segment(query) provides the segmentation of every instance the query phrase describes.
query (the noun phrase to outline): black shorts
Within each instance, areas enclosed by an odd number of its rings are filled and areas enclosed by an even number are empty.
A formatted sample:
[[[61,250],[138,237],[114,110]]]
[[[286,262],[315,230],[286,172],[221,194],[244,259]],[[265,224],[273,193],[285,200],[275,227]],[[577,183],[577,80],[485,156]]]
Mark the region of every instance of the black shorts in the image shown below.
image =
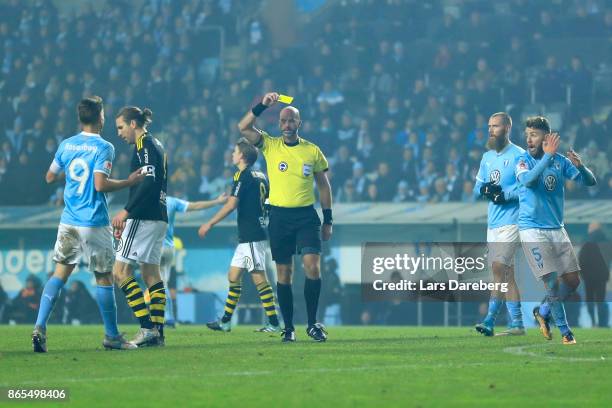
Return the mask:
[[[272,257],[275,262],[281,264],[291,264],[293,254],[320,254],[321,250],[321,240],[320,236],[321,222],[317,212],[313,206],[293,208],[288,208],[271,206],[269,217],[269,238]]]

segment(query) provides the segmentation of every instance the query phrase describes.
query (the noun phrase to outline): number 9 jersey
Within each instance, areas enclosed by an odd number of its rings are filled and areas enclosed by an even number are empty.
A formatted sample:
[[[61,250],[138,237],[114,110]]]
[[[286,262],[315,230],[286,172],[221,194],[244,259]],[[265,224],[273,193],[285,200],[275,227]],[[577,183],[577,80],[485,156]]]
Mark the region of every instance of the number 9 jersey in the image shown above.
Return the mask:
[[[94,183],[94,173],[101,172],[110,177],[114,155],[114,149],[113,145],[96,134],[82,132],[63,141],[59,146],[49,170],[56,174],[64,171],[66,175],[66,183],[64,191],[64,199],[65,207],[61,217],[61,223],[76,226],[97,227],[110,225],[106,197],[104,193],[96,191]]]

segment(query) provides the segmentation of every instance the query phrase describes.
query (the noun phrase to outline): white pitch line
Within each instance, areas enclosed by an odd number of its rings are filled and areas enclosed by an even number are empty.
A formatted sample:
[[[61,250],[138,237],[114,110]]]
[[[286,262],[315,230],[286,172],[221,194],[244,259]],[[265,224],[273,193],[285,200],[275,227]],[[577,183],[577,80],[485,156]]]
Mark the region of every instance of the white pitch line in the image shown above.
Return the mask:
[[[519,356],[526,356],[540,358],[544,359],[565,361],[572,362],[607,362],[606,358],[604,356],[598,357],[575,357],[557,356],[547,355],[530,351],[526,351],[527,349],[540,348],[548,346],[547,342],[542,344],[536,344],[519,346],[507,347],[503,349],[503,352]],[[585,341],[578,344],[589,343],[598,343],[602,341]],[[569,345],[568,347],[577,347]]]
[[[283,375],[288,374],[349,372],[390,370],[434,368],[457,368],[479,366],[487,365],[484,363],[477,363],[457,364],[450,363],[446,364],[432,364],[428,365],[418,364],[392,365],[378,366],[364,366],[329,368],[310,368],[287,370],[283,370]],[[27,381],[11,384],[5,383],[0,385],[0,387],[10,387],[28,385],[66,383],[97,382],[104,382],[118,379],[120,377],[115,376],[111,377],[98,377],[90,378],[84,377]],[[259,371],[241,371],[213,373],[191,373],[195,378],[210,377],[242,377],[278,375],[277,371],[261,370]],[[128,381],[133,380],[155,380],[178,379],[184,379],[186,375],[168,375],[144,376],[121,376],[120,379]]]
[[[414,369],[460,368],[465,367],[483,366],[489,364],[484,362],[475,362],[460,364],[451,363],[437,364],[409,364],[399,365],[363,366],[328,368],[309,368],[285,370],[282,373],[289,374],[328,373],[391,370]],[[503,348],[503,352],[513,355],[574,362],[603,362],[607,361],[603,356],[599,358],[551,356],[529,351],[527,349],[542,347],[548,345],[545,343]],[[102,382],[116,380],[117,376],[111,377],[95,377],[91,378],[83,377],[19,382],[18,384],[0,383],[0,387],[7,387],[25,385],[41,385],[61,383]],[[213,373],[200,372],[190,374],[197,378],[212,377],[248,377],[278,375],[277,371],[266,370],[250,371],[229,371]],[[144,376],[122,376],[120,380],[141,380],[180,379],[185,378],[185,374],[180,375]],[[602,341],[585,341],[580,343],[597,343]],[[510,361],[506,364],[515,364]]]

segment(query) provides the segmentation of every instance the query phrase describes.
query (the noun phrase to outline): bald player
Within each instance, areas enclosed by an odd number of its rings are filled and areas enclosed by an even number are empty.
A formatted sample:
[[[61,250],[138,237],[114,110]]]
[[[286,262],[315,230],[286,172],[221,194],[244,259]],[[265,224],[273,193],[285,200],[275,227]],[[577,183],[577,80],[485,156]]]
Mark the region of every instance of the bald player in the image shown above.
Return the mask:
[[[321,241],[329,240],[332,233],[332,200],[331,187],[327,176],[328,162],[318,146],[298,136],[298,131],[302,123],[299,110],[291,106],[282,109],[279,116],[279,126],[282,136],[274,137],[254,126],[257,117],[267,109],[278,102],[279,94],[272,92],[265,95],[260,103],[247,112],[238,125],[241,134],[252,144],[258,147],[265,157],[270,185],[269,203],[270,210],[268,231],[272,256],[277,268],[277,296],[285,327],[281,335],[283,342],[292,342],[296,340],[293,322],[293,294],[292,290],[293,254],[301,254],[305,272],[304,294],[308,319],[307,335],[317,342],[324,342],[327,338],[327,333],[323,325],[316,321],[319,297],[321,289],[320,266]],[[318,188],[323,217],[323,225],[314,206],[315,200],[314,183]]]

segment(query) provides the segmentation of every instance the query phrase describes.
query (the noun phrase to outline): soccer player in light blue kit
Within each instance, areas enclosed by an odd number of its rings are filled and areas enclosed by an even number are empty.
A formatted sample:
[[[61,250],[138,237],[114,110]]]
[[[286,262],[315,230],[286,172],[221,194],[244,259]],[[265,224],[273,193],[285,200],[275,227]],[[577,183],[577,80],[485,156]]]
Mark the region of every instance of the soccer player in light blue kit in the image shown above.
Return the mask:
[[[487,315],[483,321],[475,326],[476,330],[486,336],[493,336],[496,317],[505,300],[507,309],[511,318],[509,328],[497,335],[525,335],[522,316],[519,291],[514,278],[514,255],[520,244],[518,225],[518,185],[516,180],[515,169],[519,159],[526,152],[522,148],[512,143],[509,138],[512,125],[511,117],[506,113],[500,112],[492,115],[488,121],[489,137],[486,145],[490,150],[483,154],[474,189],[474,196],[482,196],[489,200],[487,238],[489,254],[489,264],[493,273],[494,283],[508,283],[508,292],[495,291],[491,292]]]
[[[174,227],[175,217],[177,212],[182,213],[210,208],[216,205],[223,204],[227,199],[227,194],[222,194],[214,200],[191,202],[180,199],[172,196],[168,196],[166,201],[168,217],[168,226],[163,244],[160,268],[161,276],[168,294],[166,301],[165,315],[166,317],[166,327],[174,327],[175,321],[172,302],[168,285],[172,265],[174,261],[175,252],[174,235]]]
[[[549,323],[551,315],[562,335],[562,344],[577,344],[574,336],[568,325],[563,303],[576,289],[580,283],[578,262],[573,248],[563,224],[564,199],[564,190],[565,178],[587,186],[596,185],[596,179],[592,172],[584,166],[579,155],[572,150],[567,153],[567,157],[557,153],[560,142],[559,134],[552,133],[548,120],[543,117],[533,117],[526,120],[526,136],[528,151],[521,157],[516,170],[517,178],[520,184],[519,191],[520,208],[519,213],[519,223],[520,237],[527,260],[535,276],[544,282],[547,293],[546,301],[532,311],[546,340],[552,339]]]
[[[54,250],[55,272],[46,284],[42,294],[36,323],[32,336],[32,344],[35,352],[47,352],[46,329],[48,319],[54,304],[63,286],[81,258],[87,262],[90,270],[94,272],[97,284],[96,296],[105,327],[105,337],[102,345],[108,349],[130,349],[135,348],[118,332],[112,274],[114,259],[113,240],[105,193],[126,188],[142,181],[145,176],[135,172],[126,180],[116,180],[110,178],[114,156],[114,146],[100,137],[100,133],[104,125],[104,112],[102,98],[95,96],[82,99],[78,106],[78,115],[82,128],[82,132],[63,141],[58,148],[53,161],[46,175],[47,183],[59,181],[65,177],[64,201],[65,205],[61,218]]]

